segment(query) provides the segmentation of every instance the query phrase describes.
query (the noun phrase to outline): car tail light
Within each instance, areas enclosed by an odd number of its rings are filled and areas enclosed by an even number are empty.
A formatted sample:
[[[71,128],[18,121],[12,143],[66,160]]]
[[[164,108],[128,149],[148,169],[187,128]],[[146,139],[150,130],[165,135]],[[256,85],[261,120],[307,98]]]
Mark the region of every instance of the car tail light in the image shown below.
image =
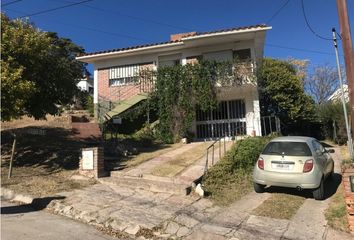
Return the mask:
[[[264,159],[263,158],[259,158],[257,162],[257,164],[258,168],[264,170]]]
[[[313,159],[309,159],[308,161],[307,159],[304,165],[303,170],[304,173],[309,172],[313,169],[313,163],[314,165]]]

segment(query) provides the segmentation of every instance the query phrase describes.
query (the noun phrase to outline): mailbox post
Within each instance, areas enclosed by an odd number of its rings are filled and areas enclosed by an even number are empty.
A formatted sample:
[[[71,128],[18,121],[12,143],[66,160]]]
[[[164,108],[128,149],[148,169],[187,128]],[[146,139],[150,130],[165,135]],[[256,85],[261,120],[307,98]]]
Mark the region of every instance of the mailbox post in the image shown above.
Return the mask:
[[[82,151],[82,156],[80,160],[80,167],[79,172],[80,174],[90,178],[97,178],[104,177],[108,175],[104,168],[104,157],[103,148],[101,147],[94,147],[90,148],[83,148]]]

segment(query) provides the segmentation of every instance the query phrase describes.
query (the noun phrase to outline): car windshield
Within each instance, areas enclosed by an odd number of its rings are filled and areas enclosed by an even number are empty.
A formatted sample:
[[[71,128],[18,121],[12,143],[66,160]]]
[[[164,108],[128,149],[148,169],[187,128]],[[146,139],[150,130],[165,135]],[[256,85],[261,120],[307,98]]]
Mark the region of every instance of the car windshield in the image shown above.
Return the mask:
[[[305,142],[288,142],[281,141],[277,142],[270,142],[265,148],[262,153],[262,154],[269,155],[277,155],[298,156],[312,156],[311,150]]]

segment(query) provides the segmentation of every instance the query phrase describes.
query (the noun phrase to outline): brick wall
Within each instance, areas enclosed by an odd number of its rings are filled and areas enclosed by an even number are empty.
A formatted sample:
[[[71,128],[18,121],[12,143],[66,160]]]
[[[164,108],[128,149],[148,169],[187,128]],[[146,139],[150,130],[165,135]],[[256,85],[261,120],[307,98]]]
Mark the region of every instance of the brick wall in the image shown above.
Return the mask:
[[[146,77],[141,79],[146,79],[146,81],[142,80],[142,84],[132,84],[121,86],[109,86],[109,69],[99,69],[98,72],[98,94],[99,98],[104,99],[107,101],[111,101],[116,102],[114,101],[124,100],[136,95],[142,92],[149,92],[153,87],[150,81],[152,77]],[[153,63],[149,63],[140,65],[140,69],[146,70],[148,72],[153,69],[154,66]]]
[[[194,32],[188,32],[186,33],[182,33],[170,35],[170,40],[172,41],[176,41],[180,40],[185,37],[195,36],[198,33]]]
[[[347,211],[347,215],[349,226],[350,231],[353,233],[354,233],[354,194],[351,190],[349,178],[351,175],[354,176],[354,168],[352,167],[345,167],[345,165],[342,169],[342,182],[344,189],[344,194],[346,205]]]

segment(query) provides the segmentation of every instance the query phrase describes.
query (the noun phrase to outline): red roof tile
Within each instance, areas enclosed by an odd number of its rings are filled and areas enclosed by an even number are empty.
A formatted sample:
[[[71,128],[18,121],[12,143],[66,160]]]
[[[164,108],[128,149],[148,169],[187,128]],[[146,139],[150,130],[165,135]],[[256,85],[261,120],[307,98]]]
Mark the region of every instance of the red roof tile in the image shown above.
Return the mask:
[[[94,55],[107,53],[116,52],[120,52],[135,49],[143,48],[153,46],[169,44],[181,42],[183,42],[183,40],[177,40],[173,41],[170,41],[155,43],[140,45],[133,46],[122,48],[113,49],[88,53],[85,53],[78,56],[78,57]],[[256,28],[264,28],[268,26],[265,24],[258,24],[260,25],[255,25],[247,26],[232,28],[218,30],[205,32],[198,32],[195,34],[190,36],[199,36],[211,34],[227,32],[242,30],[244,30]]]

